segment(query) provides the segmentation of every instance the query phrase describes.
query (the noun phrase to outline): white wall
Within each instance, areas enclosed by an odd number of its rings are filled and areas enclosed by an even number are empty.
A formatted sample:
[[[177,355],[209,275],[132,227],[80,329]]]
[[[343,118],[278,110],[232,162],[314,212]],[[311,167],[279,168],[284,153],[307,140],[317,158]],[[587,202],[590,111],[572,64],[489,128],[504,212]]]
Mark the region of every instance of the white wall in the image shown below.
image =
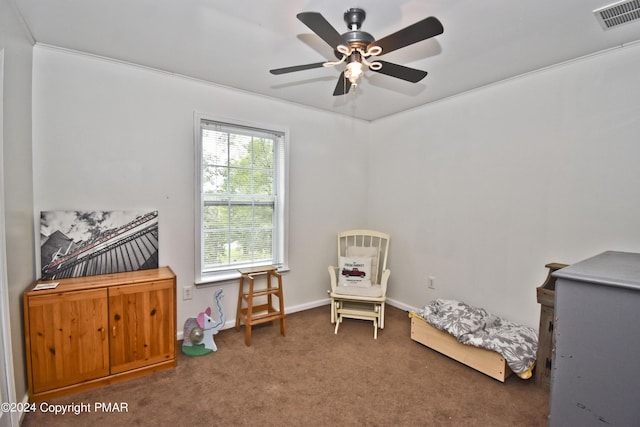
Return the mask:
[[[34,210],[154,208],[160,209],[160,264],[170,264],[177,273],[179,287],[193,283],[193,111],[214,115],[287,127],[291,130],[290,165],[291,272],[285,279],[285,302],[293,308],[312,305],[325,298],[327,264],[334,262],[334,234],[338,230],[365,225],[392,233],[390,298],[408,307],[419,307],[433,297],[458,298],[537,328],[539,309],[534,290],[545,279],[547,262],[573,263],[606,250],[640,251],[640,199],[636,196],[640,179],[638,134],[640,130],[640,46],[635,45],[547,69],[371,123],[367,123],[137,67],[40,46],[34,49]],[[213,288],[198,289],[192,303],[179,302],[178,325],[201,309],[202,301],[212,301]],[[228,319],[233,318],[236,285],[227,286],[225,305]],[[436,291],[426,290],[427,276],[436,276]],[[368,152],[369,162],[352,162]]]
[[[327,299],[328,277],[326,266],[335,261],[335,234],[342,229],[361,226],[366,216],[366,164],[352,161],[362,157],[368,134],[368,123],[143,68],[38,45],[34,49],[33,108],[34,191],[35,211],[66,209],[75,210],[159,209],[160,265],[170,265],[178,276],[178,327],[181,332],[184,320],[213,304],[214,287],[195,289],[193,300],[182,302],[182,286],[194,284],[194,112],[288,128],[290,132],[290,272],[284,276],[285,305],[295,310]],[[235,319],[237,282],[225,286],[225,308],[227,320]]]
[[[460,299],[506,317],[537,328],[539,312],[535,289],[546,278],[546,262],[574,263],[607,250],[640,252],[640,166],[640,44],[548,69],[480,89],[373,123],[370,155],[369,224],[392,234],[390,297],[415,308],[436,297]],[[427,290],[427,276],[436,276],[436,291]]]
[[[6,265],[0,265],[0,274],[5,275],[8,289],[12,350],[15,378],[15,390],[19,401],[26,392],[26,378],[21,307],[22,307],[22,293],[35,278],[34,261],[32,170],[31,123],[31,96],[32,42],[17,13],[13,2],[6,0],[0,0],[0,50],[4,50],[4,60],[2,100],[2,134],[0,138],[0,171],[4,185],[4,198],[3,203],[5,236],[0,245],[4,245],[6,257]]]

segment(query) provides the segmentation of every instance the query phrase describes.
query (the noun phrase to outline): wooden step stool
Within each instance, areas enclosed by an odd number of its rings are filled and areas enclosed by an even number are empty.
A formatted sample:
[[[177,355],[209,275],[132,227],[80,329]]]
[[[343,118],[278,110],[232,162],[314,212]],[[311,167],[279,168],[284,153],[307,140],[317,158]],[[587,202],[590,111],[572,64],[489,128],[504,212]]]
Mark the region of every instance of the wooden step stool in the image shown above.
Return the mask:
[[[251,346],[251,332],[252,326],[277,320],[280,320],[280,332],[284,337],[286,334],[286,329],[284,305],[282,289],[282,276],[276,271],[276,267],[272,266],[266,267],[258,267],[238,270],[241,274],[239,288],[235,328],[238,332],[243,322],[245,326],[245,345]],[[256,289],[254,286],[254,278],[257,276],[266,276],[267,288]],[[266,297],[267,301],[258,305],[254,305],[254,298]],[[277,310],[273,304],[273,296],[278,297],[279,307]],[[247,305],[243,308],[243,300]],[[248,289],[244,288],[248,285]]]

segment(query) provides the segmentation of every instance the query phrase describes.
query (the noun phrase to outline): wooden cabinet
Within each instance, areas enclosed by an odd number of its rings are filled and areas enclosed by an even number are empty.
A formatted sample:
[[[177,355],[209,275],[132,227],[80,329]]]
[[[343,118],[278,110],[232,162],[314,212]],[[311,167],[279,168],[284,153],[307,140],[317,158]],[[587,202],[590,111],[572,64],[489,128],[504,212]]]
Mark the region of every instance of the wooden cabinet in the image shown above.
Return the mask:
[[[42,281],[35,282],[24,295],[24,313],[28,382],[31,400],[39,401],[171,367],[176,366],[176,278],[169,267],[156,269],[59,280],[56,289],[40,290],[33,289]]]
[[[538,303],[540,303],[541,307],[539,326],[539,335],[535,373],[535,379],[538,384],[546,387],[550,387],[550,382],[552,370],[554,317],[555,286],[556,278],[552,274],[558,270],[567,267],[567,264],[555,263],[550,263],[544,266],[549,270],[544,283],[536,289]]]

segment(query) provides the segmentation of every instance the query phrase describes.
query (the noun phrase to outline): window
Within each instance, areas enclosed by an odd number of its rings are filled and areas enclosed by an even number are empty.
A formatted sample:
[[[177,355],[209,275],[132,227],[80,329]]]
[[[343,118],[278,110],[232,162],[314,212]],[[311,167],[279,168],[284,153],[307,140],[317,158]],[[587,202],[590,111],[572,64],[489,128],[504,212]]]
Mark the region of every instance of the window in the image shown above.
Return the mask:
[[[202,282],[229,279],[237,276],[237,268],[265,265],[276,265],[280,268],[286,268],[287,243],[286,238],[286,135],[284,131],[264,129],[256,126],[217,121],[197,116],[197,207],[196,232],[197,252],[196,281]]]

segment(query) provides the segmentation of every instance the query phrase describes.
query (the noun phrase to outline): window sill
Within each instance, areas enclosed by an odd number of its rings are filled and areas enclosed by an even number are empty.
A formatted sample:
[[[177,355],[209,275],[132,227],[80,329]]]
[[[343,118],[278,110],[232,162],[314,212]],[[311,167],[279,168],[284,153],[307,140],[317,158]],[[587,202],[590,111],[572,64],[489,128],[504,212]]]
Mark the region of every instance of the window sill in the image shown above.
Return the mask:
[[[195,281],[194,286],[203,288],[206,287],[223,285],[235,283],[238,283],[239,279],[241,275],[239,271],[235,270],[227,270],[219,272],[207,274],[202,276],[197,280]],[[285,273],[290,271],[289,266],[284,266],[277,269],[277,273]]]

